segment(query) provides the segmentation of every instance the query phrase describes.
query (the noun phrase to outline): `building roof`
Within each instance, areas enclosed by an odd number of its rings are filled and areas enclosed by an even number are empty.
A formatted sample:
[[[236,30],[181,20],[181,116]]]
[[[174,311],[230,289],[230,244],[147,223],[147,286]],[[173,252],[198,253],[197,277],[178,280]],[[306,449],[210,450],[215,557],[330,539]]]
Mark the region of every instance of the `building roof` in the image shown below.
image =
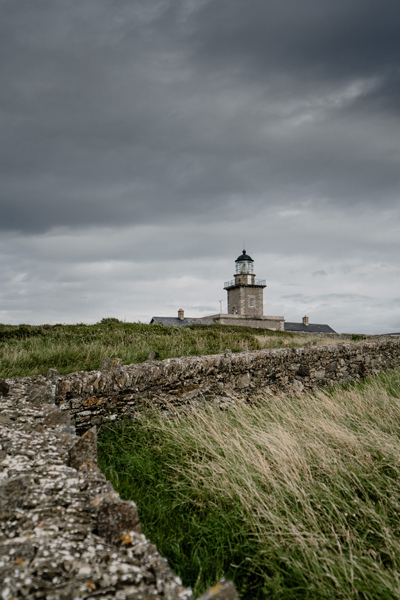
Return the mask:
[[[284,331],[298,332],[323,333],[336,333],[329,325],[325,324],[314,324],[304,325],[303,323],[299,323],[285,322],[284,325]]]
[[[158,324],[162,324],[168,326],[185,326],[195,324],[203,320],[199,318],[188,318],[180,319],[177,317],[153,317],[150,322],[150,324],[154,323]]]
[[[249,261],[254,262],[254,261],[250,256],[246,254],[246,250],[243,250],[242,256],[241,254],[238,258],[237,258],[235,262]]]

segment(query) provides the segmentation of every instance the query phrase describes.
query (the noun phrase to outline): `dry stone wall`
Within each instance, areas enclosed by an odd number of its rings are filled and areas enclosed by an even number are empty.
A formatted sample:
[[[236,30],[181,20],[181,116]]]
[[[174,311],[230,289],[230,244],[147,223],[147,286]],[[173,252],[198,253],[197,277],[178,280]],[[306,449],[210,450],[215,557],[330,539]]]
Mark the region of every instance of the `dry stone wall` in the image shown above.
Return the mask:
[[[354,381],[400,366],[400,339],[381,339],[372,342],[350,343],[294,349],[279,349],[233,354],[229,350],[221,355],[183,358],[125,366],[118,360],[104,359],[98,371],[74,373],[62,377],[51,368],[46,376],[0,380],[0,595],[3,600],[43,598],[50,600],[70,600],[88,598],[189,600],[193,595],[171,571],[167,563],[141,532],[135,503],[122,501],[97,466],[97,444],[96,425],[137,413],[149,406],[166,411],[202,405],[211,401],[224,410],[236,402],[251,402],[254,398],[271,397],[275,392],[298,393],[337,383]],[[232,582],[221,581],[202,596],[202,600],[239,600]]]
[[[52,369],[46,377],[15,378],[0,382],[0,599],[5,600],[27,599],[72,600],[95,598],[125,600],[191,600],[192,593],[171,570],[156,548],[141,532],[137,509],[135,503],[122,501],[97,466],[97,444],[96,427],[91,428],[81,437],[77,437],[68,411],[62,411],[54,404],[57,372]],[[203,596],[203,600],[239,600],[233,583],[223,580]]]
[[[94,425],[126,416],[132,416],[148,407],[163,410],[178,409],[211,402],[225,408],[234,402],[252,400],[257,394],[265,396],[278,392],[288,393],[310,391],[323,386],[354,381],[400,366],[400,339],[384,339],[372,342],[332,344],[325,346],[314,346],[303,348],[271,349],[233,354],[227,350],[225,354],[196,357],[187,357],[122,366],[120,359],[105,361],[99,371],[74,373],[60,378],[57,384],[56,401],[62,411],[68,411],[74,419],[78,432],[82,433]]]

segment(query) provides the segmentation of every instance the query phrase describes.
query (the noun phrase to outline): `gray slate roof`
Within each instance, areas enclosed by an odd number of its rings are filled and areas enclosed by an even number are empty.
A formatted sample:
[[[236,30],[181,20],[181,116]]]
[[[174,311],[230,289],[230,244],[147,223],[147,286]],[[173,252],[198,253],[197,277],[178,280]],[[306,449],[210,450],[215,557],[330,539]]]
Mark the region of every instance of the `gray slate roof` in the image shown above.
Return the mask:
[[[284,331],[296,332],[327,333],[336,333],[329,325],[323,324],[311,324],[311,323],[307,326],[302,323],[284,322]]]

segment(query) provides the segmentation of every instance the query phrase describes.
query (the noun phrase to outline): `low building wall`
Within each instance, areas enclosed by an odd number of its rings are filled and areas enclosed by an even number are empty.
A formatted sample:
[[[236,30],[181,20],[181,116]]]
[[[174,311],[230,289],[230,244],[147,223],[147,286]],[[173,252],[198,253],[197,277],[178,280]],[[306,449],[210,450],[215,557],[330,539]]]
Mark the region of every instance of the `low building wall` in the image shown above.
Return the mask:
[[[265,329],[275,331],[284,331],[284,316],[252,316],[237,314],[216,314],[210,316],[198,319],[199,323],[209,324],[214,323],[225,325],[244,326],[254,328]]]
[[[301,348],[268,349],[234,354],[228,350],[225,354],[196,357],[187,357],[122,366],[120,360],[110,361],[100,371],[74,373],[58,378],[55,400],[62,410],[68,410],[73,417],[78,431],[82,432],[107,420],[113,420],[122,416],[131,416],[149,406],[163,410],[188,406],[198,406],[207,402],[226,405],[239,399],[244,400],[258,393],[269,394],[278,392],[293,393],[313,390],[321,387],[358,380],[400,366],[400,339],[386,339],[372,342],[334,344]]]

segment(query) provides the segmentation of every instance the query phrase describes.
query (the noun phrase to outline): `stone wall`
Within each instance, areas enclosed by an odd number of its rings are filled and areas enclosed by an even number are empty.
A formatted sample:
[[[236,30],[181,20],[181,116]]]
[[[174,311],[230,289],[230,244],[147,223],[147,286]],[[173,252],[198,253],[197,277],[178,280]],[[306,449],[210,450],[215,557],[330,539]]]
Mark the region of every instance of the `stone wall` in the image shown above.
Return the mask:
[[[94,598],[125,600],[191,600],[192,593],[170,569],[167,562],[141,531],[136,504],[122,500],[97,467],[97,445],[96,428],[91,428],[79,439],[75,434],[68,411],[61,411],[54,403],[57,372],[51,370],[47,377],[14,378],[6,381],[0,379],[0,597],[4,600],[28,599],[71,600]],[[222,580],[202,596],[200,600],[239,600],[233,582]]]
[[[74,373],[59,378],[56,393],[56,404],[73,416],[77,429],[81,433],[93,426],[125,416],[133,416],[147,407],[163,410],[178,409],[186,406],[199,406],[208,402],[226,407],[237,401],[245,401],[258,395],[266,396],[278,392],[288,393],[310,391],[323,386],[354,381],[400,366],[400,339],[384,339],[380,341],[336,344],[299,348],[271,349],[233,354],[227,350],[225,354],[196,357],[187,357],[122,366],[120,360],[104,361],[100,371]]]
[[[400,366],[400,338],[293,349],[279,349],[233,354],[228,350],[222,355],[190,357],[123,366],[120,360],[104,359],[99,371],[74,373],[61,377],[53,368],[44,376],[0,380],[0,596],[5,600],[43,598],[51,600],[75,600],[83,598],[189,600],[193,595],[174,574],[152,544],[142,533],[135,503],[122,501],[97,467],[97,447],[96,424],[126,416],[131,416],[149,406],[166,411],[213,403],[224,410],[236,402],[251,402],[255,398],[272,400],[275,393],[300,393],[328,385],[353,381]],[[202,596],[201,600],[239,600],[234,585],[223,580]],[[77,438],[72,421],[82,436]]]

